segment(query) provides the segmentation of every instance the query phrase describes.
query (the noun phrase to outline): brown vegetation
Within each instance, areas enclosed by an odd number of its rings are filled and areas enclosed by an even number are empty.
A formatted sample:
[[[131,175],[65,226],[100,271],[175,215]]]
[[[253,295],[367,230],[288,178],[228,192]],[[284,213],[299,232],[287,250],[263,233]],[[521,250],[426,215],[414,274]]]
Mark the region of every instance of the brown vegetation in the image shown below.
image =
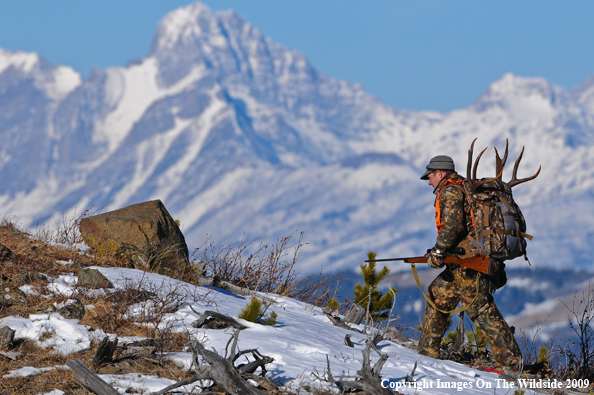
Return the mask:
[[[91,393],[80,384],[71,370],[55,368],[65,365],[67,358],[80,360],[97,374],[123,374],[133,372],[167,378],[178,381],[189,378],[191,373],[158,356],[163,352],[177,352],[185,350],[191,341],[186,334],[173,332],[171,326],[163,326],[164,317],[181,305],[183,292],[172,288],[164,298],[155,290],[131,283],[123,288],[101,296],[83,287],[77,287],[70,297],[53,295],[46,289],[52,278],[76,274],[80,269],[90,266],[127,266],[126,262],[119,259],[117,255],[89,249],[84,252],[76,248],[83,240],[77,227],[83,217],[89,214],[87,210],[83,215],[71,220],[64,219],[56,231],[41,227],[31,233],[25,231],[10,219],[5,218],[0,223],[0,250],[0,283],[4,286],[17,288],[27,285],[37,292],[6,302],[0,301],[0,317],[21,316],[43,312],[71,299],[76,299],[80,304],[94,307],[86,310],[80,324],[122,337],[137,336],[152,339],[156,353],[128,355],[125,348],[117,347],[112,362],[98,366],[92,364],[99,344],[91,344],[91,348],[67,356],[56,353],[50,348],[45,349],[38,346],[33,341],[20,339],[0,347],[0,352],[17,356],[13,359],[0,355],[0,377],[25,366],[43,369],[41,373],[24,377],[8,377],[0,379],[0,394],[20,394],[43,393],[58,389],[74,395]],[[280,239],[270,247],[264,244],[246,256],[253,243],[241,242],[216,250],[213,243],[208,242],[194,252],[194,264],[202,260],[211,273],[232,284],[256,291],[271,292],[300,299],[321,306],[327,303],[335,279],[321,276],[317,279],[300,277],[296,267],[299,249],[303,244],[301,234],[296,245],[291,245],[292,236]],[[129,318],[129,307],[144,302],[153,307]]]

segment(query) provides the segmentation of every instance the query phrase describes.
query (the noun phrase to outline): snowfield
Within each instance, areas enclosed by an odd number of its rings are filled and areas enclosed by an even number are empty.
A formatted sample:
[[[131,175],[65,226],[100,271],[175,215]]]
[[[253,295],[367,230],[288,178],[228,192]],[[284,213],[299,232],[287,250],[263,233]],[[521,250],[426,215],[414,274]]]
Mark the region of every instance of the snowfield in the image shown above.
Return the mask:
[[[328,359],[334,376],[354,375],[362,366],[362,351],[365,346],[366,335],[334,326],[319,308],[288,298],[270,294],[259,294],[263,298],[275,301],[269,310],[279,314],[275,326],[265,326],[240,319],[236,315],[250,300],[219,289],[197,286],[157,274],[130,269],[94,267],[110,280],[115,289],[92,291],[101,293],[124,289],[132,284],[153,292],[158,289],[163,300],[172,292],[184,299],[180,309],[167,315],[161,324],[176,331],[188,333],[192,339],[201,341],[208,350],[216,349],[220,355],[225,355],[225,347],[232,334],[232,330],[195,329],[191,325],[205,310],[213,310],[232,317],[248,327],[239,334],[239,350],[257,348],[261,354],[274,357],[274,362],[267,365],[268,377],[289,389],[304,388],[329,388],[329,384],[317,380],[312,373],[325,374]],[[497,374],[479,371],[455,362],[438,360],[419,355],[405,344],[382,341],[378,344],[378,349],[389,356],[382,370],[383,383],[402,394],[513,394],[514,389]],[[8,326],[17,331],[15,338],[29,338],[42,347],[52,347],[57,352],[65,355],[86,349],[106,336],[114,336],[79,324],[79,320],[63,318],[59,313],[33,314],[28,317],[5,317],[0,320],[0,326]],[[175,383],[171,380],[138,374],[99,375],[120,392],[133,391],[147,395]],[[55,279],[49,284],[52,292],[60,296],[71,296],[78,277],[70,275]],[[32,367],[11,371],[7,377],[34,375],[52,369],[69,369],[64,366]],[[192,367],[192,352],[188,349],[184,352],[171,353],[166,356],[184,368]],[[133,305],[128,314],[132,317],[150,305]],[[412,372],[414,364],[418,363],[413,382],[406,383],[404,378]],[[178,390],[198,393],[198,382]],[[344,345],[344,337],[351,333],[354,349]],[[136,341],[140,338],[119,338],[120,343]],[[378,360],[378,355],[372,352],[372,363]],[[59,389],[50,394],[63,394]],[[357,329],[365,329],[362,324]]]

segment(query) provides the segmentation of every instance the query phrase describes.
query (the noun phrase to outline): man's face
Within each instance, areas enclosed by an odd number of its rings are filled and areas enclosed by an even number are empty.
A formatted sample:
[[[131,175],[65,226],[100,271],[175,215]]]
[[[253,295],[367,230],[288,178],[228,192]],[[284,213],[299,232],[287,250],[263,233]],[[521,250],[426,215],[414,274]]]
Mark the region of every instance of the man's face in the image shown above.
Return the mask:
[[[429,182],[427,183],[434,188],[436,188],[439,183],[443,178],[445,173],[439,170],[435,170],[428,175]]]

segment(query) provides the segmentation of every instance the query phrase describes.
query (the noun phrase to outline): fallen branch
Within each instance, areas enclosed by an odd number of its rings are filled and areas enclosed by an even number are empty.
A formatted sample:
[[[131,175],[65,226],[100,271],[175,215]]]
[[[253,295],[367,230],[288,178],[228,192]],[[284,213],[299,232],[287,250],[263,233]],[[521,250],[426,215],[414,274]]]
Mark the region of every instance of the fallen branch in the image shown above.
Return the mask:
[[[216,329],[225,329],[231,327],[241,330],[248,328],[237,321],[231,317],[212,311],[204,311],[197,320],[190,325],[195,328]],[[198,315],[199,313],[190,306],[191,310]]]
[[[198,366],[199,372],[191,378],[172,385],[150,395],[162,395],[182,386],[187,385],[199,380],[212,380],[227,393],[233,395],[265,395],[266,393],[261,391],[249,383],[247,379],[253,380],[270,393],[274,394],[278,393],[276,386],[264,377],[266,373],[265,365],[275,360],[271,357],[265,356],[253,349],[236,352],[240,330],[236,330],[228,342],[225,349],[225,357],[220,356],[216,352],[208,350],[198,341],[191,342],[194,366]],[[236,367],[235,362],[240,356],[251,353],[255,360]],[[262,371],[261,375],[257,376],[253,374],[259,367]]]
[[[191,346],[195,362],[198,363],[198,355],[210,365],[205,372],[205,377],[212,380],[230,394],[235,395],[264,395],[264,393],[253,386],[243,379],[233,364],[235,354],[228,358],[224,358],[220,356],[215,352],[207,350],[199,341],[192,341]]]
[[[9,345],[13,343],[16,331],[7,326],[3,326],[5,327],[0,328],[0,346],[2,346]]]
[[[24,355],[22,353],[10,352],[0,352],[0,356],[2,356],[15,361]]]
[[[113,355],[117,347],[118,339],[110,340],[108,336],[105,336],[99,345],[93,359],[93,365],[98,366],[109,363],[113,362]]]
[[[317,379],[331,383],[337,386],[343,390],[353,390],[362,391],[366,394],[373,395],[394,395],[388,388],[382,388],[379,375],[384,364],[389,356],[381,353],[375,346],[372,341],[368,340],[365,348],[362,352],[363,356],[363,363],[362,368],[358,371],[356,376],[346,376],[346,378],[352,378],[356,380],[336,380],[332,375],[329,358],[327,355],[327,365],[326,378],[320,376],[315,373],[312,375]],[[371,367],[370,353],[372,348],[379,355],[380,359]]]
[[[120,393],[108,384],[86,366],[85,366],[83,362],[79,360],[67,360],[65,364],[73,370],[77,379],[84,387],[98,395],[120,395]]]

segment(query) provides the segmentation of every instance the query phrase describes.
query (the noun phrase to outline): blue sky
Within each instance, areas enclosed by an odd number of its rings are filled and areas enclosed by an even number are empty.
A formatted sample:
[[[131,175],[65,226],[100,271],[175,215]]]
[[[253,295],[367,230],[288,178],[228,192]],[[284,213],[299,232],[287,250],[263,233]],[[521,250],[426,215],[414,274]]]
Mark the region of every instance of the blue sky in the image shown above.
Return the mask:
[[[212,10],[233,9],[269,37],[287,47],[302,52],[317,69],[337,78],[362,84],[367,91],[393,106],[406,109],[447,111],[468,106],[492,83],[508,72],[527,77],[543,77],[570,90],[594,73],[594,2],[579,0],[568,2],[542,0],[498,1],[452,0],[448,1],[428,0],[403,1],[395,0],[204,0]],[[168,11],[193,2],[180,0],[8,0],[0,2],[0,49],[36,52],[54,64],[69,65],[87,77],[92,68],[126,65],[129,60],[146,56],[158,22]]]

